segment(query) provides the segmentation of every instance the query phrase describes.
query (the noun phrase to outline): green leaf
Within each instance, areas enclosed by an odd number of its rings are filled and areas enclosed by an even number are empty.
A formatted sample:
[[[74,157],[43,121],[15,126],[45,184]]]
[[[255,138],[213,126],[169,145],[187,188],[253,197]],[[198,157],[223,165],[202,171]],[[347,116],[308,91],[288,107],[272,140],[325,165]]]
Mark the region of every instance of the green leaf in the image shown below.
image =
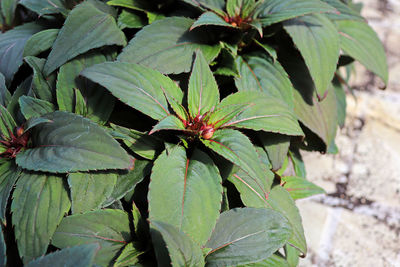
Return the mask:
[[[63,2],[62,0],[53,0],[49,1],[37,0],[21,0],[20,3],[22,5],[36,13],[40,16],[51,14],[56,14],[60,13],[64,15],[68,15],[68,10],[64,7]]]
[[[346,98],[346,94],[343,87],[337,79],[333,79],[332,86],[334,89],[335,94],[337,103],[337,113],[338,125],[343,128],[345,124],[346,114],[347,103]]]
[[[299,253],[297,249],[287,244],[286,244],[284,248],[285,252],[286,259],[290,267],[297,267],[299,263]]]
[[[237,265],[256,262],[266,259],[286,243],[292,232],[289,223],[285,217],[278,212],[268,209],[242,208],[238,208],[222,213],[219,219],[211,237],[206,246],[212,249],[208,254],[206,258],[207,266],[226,266]]]
[[[82,94],[79,90],[75,88],[74,90],[75,94],[75,109],[74,113],[83,116],[87,116],[87,108],[85,100]]]
[[[16,158],[17,164],[23,168],[34,170],[59,173],[94,170],[119,169],[130,169],[132,162],[128,155],[113,138],[98,125],[83,117],[68,113],[57,111],[42,117],[54,122],[44,123],[34,128],[32,134],[32,138],[34,147],[19,153]]]
[[[284,182],[284,187],[289,193],[291,197],[295,200],[304,198],[319,194],[323,194],[326,193],[325,190],[311,182],[301,177],[289,176],[285,176],[287,177],[282,177],[282,181]]]
[[[183,94],[179,87],[170,79],[159,72],[143,66],[131,63],[121,62],[106,62],[86,69],[80,74],[103,86],[123,102],[132,107],[157,120],[160,120],[169,115],[167,99],[166,101],[162,88],[177,99],[182,99]]]
[[[299,150],[298,149],[296,150],[289,150],[289,156],[294,169],[294,171],[297,177],[298,176],[304,178],[306,177],[306,172],[305,165]]]
[[[5,84],[5,79],[4,75],[0,72],[0,105],[7,107],[8,104],[10,100],[11,96],[11,95],[7,88]]]
[[[118,267],[131,266],[136,264],[140,262],[139,261],[138,257],[145,252],[139,251],[134,247],[134,243],[128,243],[124,248],[121,253],[116,260],[115,265],[113,266]]]
[[[342,49],[346,53],[358,61],[381,78],[386,85],[388,82],[388,68],[384,48],[377,35],[371,27],[367,23],[356,21],[336,21],[340,37],[340,45]]]
[[[92,266],[94,258],[97,252],[100,248],[99,245],[94,243],[95,244],[86,244],[63,249],[59,251],[54,252],[43,257],[37,259],[28,263],[25,267],[51,267],[55,266],[72,267],[83,267]]]
[[[264,28],[265,27],[275,23],[302,16],[313,13],[336,12],[336,9],[329,5],[319,0],[265,0],[257,9],[257,13]]]
[[[139,15],[133,12],[125,10],[122,10],[122,11],[118,18],[118,25],[120,29],[131,28],[141,28],[145,26],[147,24],[145,20]]]
[[[131,241],[129,222],[129,217],[127,213],[121,210],[104,209],[66,217],[62,220],[55,233],[52,240],[52,244],[59,248],[63,248],[90,243],[97,243],[100,245],[100,249],[95,257],[95,264],[102,266],[110,266],[114,261],[113,259],[117,256],[119,251],[128,243]]]
[[[86,111],[86,116],[96,122],[101,123],[105,123],[108,119],[114,107],[115,98],[111,97],[110,96],[109,92],[99,85],[92,82],[85,78],[80,76],[81,71],[96,64],[102,63],[106,61],[106,57],[102,54],[98,52],[89,52],[76,58],[61,66],[57,79],[57,89],[56,93],[59,109],[63,111],[76,112],[77,108],[77,104],[74,100],[76,97],[76,90],[79,90],[85,101],[86,108],[84,112]]]
[[[44,69],[44,73],[48,75],[69,60],[91,49],[97,48],[108,45],[115,45],[126,46],[126,41],[125,36],[121,30],[118,27],[112,15],[105,13],[90,1],[85,1],[77,6],[71,11],[59,33],[46,62]]]
[[[123,7],[139,11],[145,11],[151,8],[148,1],[144,0],[112,0],[107,2],[108,5],[115,6]]]
[[[169,262],[174,267],[185,266],[192,267],[205,265],[202,251],[199,245],[194,242],[184,233],[174,226],[164,222],[155,221],[151,221],[151,231],[153,242],[155,246],[155,251],[159,266],[169,266]]]
[[[221,178],[218,169],[207,155],[199,150],[195,150],[191,158],[187,158],[185,149],[177,145],[173,150],[168,153],[165,150],[155,162],[152,171],[148,197],[149,205],[149,220],[164,222],[173,225],[191,237],[194,241],[200,245],[204,245],[208,239],[219,215],[219,211],[222,199],[222,193]]]
[[[255,9],[260,3],[256,3],[256,1],[254,0],[228,0],[226,5],[226,9],[230,18],[231,17],[239,16],[242,18],[247,18],[252,16]]]
[[[184,131],[187,129],[186,128],[183,122],[175,116],[171,115],[168,116],[164,118],[154,126],[149,134],[152,134],[161,130],[179,130]]]
[[[192,118],[202,115],[211,110],[219,103],[219,90],[216,82],[212,72],[210,69],[208,64],[202,53],[198,50],[196,52],[196,56],[194,64],[191,75],[189,80],[188,91],[188,106],[189,112]]]
[[[296,267],[294,266],[290,266],[287,261],[283,257],[276,254],[274,254],[265,260],[255,263],[237,266],[240,267]]]
[[[17,125],[12,116],[4,106],[0,105],[0,134],[2,135],[4,135],[0,138],[4,140],[4,136],[6,138],[10,138],[10,133],[13,133],[15,128]]]
[[[52,122],[51,120],[40,117],[35,117],[28,119],[24,124],[24,133],[28,132],[29,130],[38,125],[43,123]]]
[[[272,133],[259,132],[259,138],[262,145],[266,151],[270,160],[274,171],[279,170],[282,166],[285,159],[286,159],[289,148],[290,142],[291,137],[289,136]]]
[[[46,51],[51,48],[53,44],[56,39],[59,32],[59,29],[47,29],[49,30],[44,30],[37,33],[31,36],[26,43],[23,54],[24,57],[29,56],[36,56]]]
[[[219,63],[217,68],[214,72],[214,74],[219,75],[238,77],[239,76],[239,72],[238,65],[236,61],[236,56],[231,50],[227,48],[223,48],[219,57],[218,63]]]
[[[329,19],[334,20],[353,20],[364,21],[364,18],[356,11],[343,2],[339,0],[321,0],[324,2],[328,4],[337,9],[337,12],[333,13],[327,13],[326,15]]]
[[[7,85],[10,85],[15,73],[16,73],[23,62],[23,55],[24,47],[28,39],[34,34],[40,31],[43,28],[37,24],[31,23],[26,23],[26,24],[16,27],[4,33],[0,33],[0,72],[4,75]]]
[[[231,120],[223,125],[221,127],[232,127],[252,129],[257,131],[261,130],[269,132],[274,132],[289,135],[304,135],[293,112],[289,109],[287,105],[279,99],[271,97],[262,92],[250,92],[242,91],[230,95],[222,100],[218,108],[231,105],[240,104],[248,104],[248,108],[245,109]]]
[[[208,62],[214,59],[220,51],[220,44],[208,45],[210,37],[206,32],[198,30],[189,31],[194,21],[188,18],[180,17],[169,17],[164,19],[158,20],[147,26],[137,33],[134,38],[130,41],[128,45],[118,57],[120,61],[136,63],[152,68],[167,74],[176,73],[189,72],[191,68],[193,55],[196,50],[200,49]]]
[[[301,217],[299,211],[289,193],[281,186],[277,185],[278,186],[273,187],[269,195],[268,202],[271,207],[275,210],[280,212],[285,215],[289,222],[293,231],[288,243],[297,249],[305,256],[307,252],[307,247],[303,229]]]
[[[3,234],[2,228],[0,225],[0,267],[6,267],[6,263],[7,259],[6,254],[6,246]]]
[[[185,2],[197,7],[205,8],[210,9],[217,13],[221,13],[225,6],[225,1],[223,0],[182,0]]]
[[[53,234],[64,215],[69,211],[71,204],[62,177],[40,174],[36,174],[23,172],[19,178],[16,184],[15,190],[13,194],[13,201],[11,205],[12,221],[14,226],[16,239],[19,253],[25,264],[31,260],[45,254]]]
[[[238,131],[230,129],[225,129],[221,130],[217,130],[214,134],[211,140],[202,140],[206,146],[234,164],[238,166],[249,176],[253,179],[258,180],[262,180],[266,179],[267,173],[263,172],[265,171],[259,163],[259,158],[257,153],[253,145],[247,136]]]
[[[18,1],[19,0],[2,0],[0,3],[1,4],[0,8],[2,15],[3,15],[5,24],[12,26],[14,21],[15,15],[15,11],[17,7]]]
[[[143,133],[138,131],[113,124],[110,126],[117,131],[120,135],[124,135],[122,139],[126,146],[128,146],[133,152],[146,159],[153,160],[160,153],[161,153],[164,148],[163,142],[159,139],[146,133]]]
[[[38,98],[51,102],[53,101],[53,94],[55,94],[53,89],[54,81],[55,76],[46,77],[43,72],[43,67],[46,61],[47,60],[35,57],[30,56],[23,58],[33,70],[33,85],[32,87],[34,95]]]
[[[102,207],[104,202],[110,197],[113,191],[117,181],[117,175],[114,173],[95,173],[91,172],[87,173],[72,173],[68,175],[68,182],[71,193],[71,197],[72,205],[71,209],[73,214],[79,213],[83,213],[89,211],[98,209]]]
[[[303,16],[299,18],[293,19],[284,23],[284,27],[291,37],[294,43],[299,50],[308,68],[315,85],[319,99],[324,99],[327,88],[332,80],[337,67],[340,49],[338,32],[333,23],[325,16],[321,14],[312,14],[314,15]]]
[[[55,111],[55,108],[53,104],[47,101],[27,96],[21,96],[19,99],[19,103],[21,110],[22,113],[27,120],[34,117],[39,117],[48,113]]]
[[[198,27],[203,26],[211,25],[218,26],[229,27],[233,28],[235,27],[228,23],[226,21],[215,13],[213,12],[205,12],[194,22],[190,29],[191,30],[192,30]]]
[[[272,62],[275,63],[277,60],[277,53],[275,49],[271,46],[265,43],[262,43],[256,39],[253,39],[253,41],[263,49],[273,60]]]
[[[107,200],[107,201],[103,203],[103,207],[110,205],[123,197],[129,192],[133,191],[135,189],[136,185],[140,183],[146,176],[150,174],[152,164],[153,163],[145,160],[140,160],[134,159],[134,169],[122,174],[118,175],[116,183],[111,195]]]
[[[289,79],[287,74],[278,61],[274,62],[262,55],[252,55],[244,58],[238,57],[236,61],[239,68],[239,75],[241,76],[235,78],[235,84],[239,92],[240,91],[259,91],[264,92],[269,95],[282,100],[286,103],[289,108],[293,109],[294,105],[293,94],[293,87]]]
[[[5,224],[5,220],[6,210],[10,194],[13,188],[21,173],[19,168],[17,167],[13,161],[6,161],[1,163],[0,168],[0,223],[1,221],[4,225]]]

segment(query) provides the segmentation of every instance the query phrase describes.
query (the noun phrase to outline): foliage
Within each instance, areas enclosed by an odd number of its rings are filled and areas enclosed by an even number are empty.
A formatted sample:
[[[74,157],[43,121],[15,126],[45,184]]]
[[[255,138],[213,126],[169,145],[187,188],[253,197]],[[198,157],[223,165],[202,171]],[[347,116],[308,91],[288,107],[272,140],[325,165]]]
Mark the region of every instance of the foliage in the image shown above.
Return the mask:
[[[307,180],[301,150],[335,153],[337,149],[334,141],[337,128],[344,125],[346,80],[341,71],[357,60],[387,83],[388,75],[384,50],[376,35],[350,1],[332,0],[89,0],[83,1],[1,0],[0,11],[0,220],[0,266],[94,266],[297,266],[299,256],[308,254],[300,215],[294,200],[322,193],[323,189]]]

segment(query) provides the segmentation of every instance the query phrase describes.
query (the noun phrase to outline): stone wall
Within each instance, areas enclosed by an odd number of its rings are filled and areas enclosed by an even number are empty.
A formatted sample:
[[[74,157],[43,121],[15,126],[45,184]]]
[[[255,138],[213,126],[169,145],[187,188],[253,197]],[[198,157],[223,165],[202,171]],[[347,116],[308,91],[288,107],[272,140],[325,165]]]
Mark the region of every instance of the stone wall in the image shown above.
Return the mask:
[[[346,125],[338,134],[337,142],[340,152],[336,155],[320,155],[316,153],[304,153],[308,178],[324,188],[328,194],[324,196],[317,196],[298,202],[303,221],[309,249],[309,255],[300,261],[300,266],[320,266],[367,267],[400,266],[400,68],[400,0],[362,0],[365,6],[363,12],[369,23],[378,33],[385,46],[390,72],[390,81],[386,91],[378,90],[382,85],[381,81],[357,64],[357,77],[350,83],[355,89],[355,98],[349,94],[347,98],[348,103]]]

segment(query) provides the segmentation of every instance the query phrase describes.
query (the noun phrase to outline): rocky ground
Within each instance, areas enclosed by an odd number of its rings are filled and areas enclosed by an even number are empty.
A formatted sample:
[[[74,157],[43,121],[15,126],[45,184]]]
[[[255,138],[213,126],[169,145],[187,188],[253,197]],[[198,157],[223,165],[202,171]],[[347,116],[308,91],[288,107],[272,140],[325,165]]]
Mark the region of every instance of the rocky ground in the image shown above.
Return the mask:
[[[328,194],[324,196],[318,196],[298,202],[302,216],[309,248],[309,255],[300,261],[300,266],[334,266],[369,267],[400,266],[400,68],[400,0],[362,0],[365,6],[363,14],[384,43],[387,54],[390,71],[390,81],[386,91],[378,90],[382,85],[378,78],[357,65],[357,77],[352,82],[356,97],[348,96],[347,118],[345,127],[338,133],[337,142],[340,152],[336,155],[320,155],[316,153],[303,153],[306,163],[308,178],[324,188]]]

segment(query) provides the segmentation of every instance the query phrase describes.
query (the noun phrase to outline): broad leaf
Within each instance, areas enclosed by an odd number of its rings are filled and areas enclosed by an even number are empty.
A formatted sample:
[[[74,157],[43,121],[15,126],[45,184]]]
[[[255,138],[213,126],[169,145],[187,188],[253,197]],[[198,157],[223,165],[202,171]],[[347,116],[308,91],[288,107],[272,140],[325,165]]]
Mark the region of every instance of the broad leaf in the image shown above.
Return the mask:
[[[4,106],[0,105],[0,129],[1,139],[8,138],[10,138],[10,133],[14,133],[14,130],[17,125],[12,116]]]
[[[208,239],[219,215],[220,204],[222,200],[222,193],[221,178],[218,170],[211,159],[204,153],[199,150],[195,150],[191,158],[187,158],[185,149],[176,145],[168,154],[165,150],[155,162],[152,172],[148,195],[149,205],[149,220],[164,222],[173,225],[194,239],[194,241],[200,245],[204,245]]]
[[[53,0],[49,1],[37,0],[20,0],[20,4],[31,10],[35,12],[40,16],[50,14],[56,14],[60,13],[64,15],[68,15],[68,10],[64,7],[63,2],[65,1],[61,0]]]
[[[340,37],[340,45],[342,49],[346,53],[357,60],[367,68],[376,74],[387,84],[388,82],[388,68],[384,48],[378,37],[372,28],[364,22],[354,21],[348,21],[336,21]]]
[[[139,15],[134,12],[131,12],[126,10],[122,10],[122,11],[118,18],[118,25],[120,29],[130,28],[134,28],[134,29],[138,28],[138,29],[143,27],[147,24],[145,20]]]
[[[299,251],[295,248],[287,244],[286,244],[284,248],[286,260],[288,263],[290,267],[297,267],[299,264]]]
[[[19,168],[17,167],[13,161],[6,161],[1,163],[0,168],[0,223],[1,221],[4,225],[5,224],[5,220],[6,210],[10,194],[13,188],[21,173]]]
[[[125,245],[131,241],[129,222],[129,215],[123,211],[119,210],[104,209],[83,214],[79,214],[66,217],[62,220],[55,233],[52,240],[52,244],[59,248],[63,248],[90,243],[97,243],[100,245],[100,249],[95,257],[94,263],[100,266],[108,266],[112,265],[114,259]]]
[[[64,215],[69,211],[71,204],[62,177],[40,174],[36,174],[23,172],[17,181],[11,206],[12,222],[14,226],[16,239],[19,253],[25,264],[31,260],[45,254],[53,234]]]
[[[192,118],[202,115],[211,110],[219,103],[219,90],[217,84],[213,75],[206,60],[201,52],[197,50],[196,57],[192,71],[189,81],[188,90],[188,109],[190,114]]]
[[[59,29],[47,29],[49,30],[44,30],[37,33],[30,37],[26,43],[23,54],[24,57],[29,56],[36,56],[45,51],[46,51],[51,48],[53,44],[56,39],[59,32]]]
[[[149,134],[152,134],[158,131],[163,130],[177,130],[184,131],[187,129],[186,128],[183,122],[175,116],[171,115],[169,115],[156,124],[152,129]]]
[[[274,132],[289,135],[304,135],[293,112],[288,107],[285,103],[262,92],[248,92],[242,91],[230,95],[222,100],[218,107],[218,108],[231,105],[240,104],[247,104],[249,107],[245,109],[231,120],[223,125],[222,127],[232,127],[252,129],[257,131],[261,130],[269,132]]]
[[[304,59],[314,83],[319,99],[324,99],[327,88],[332,80],[337,67],[340,49],[338,32],[333,23],[325,16],[321,14],[314,14],[290,20],[284,23],[284,27],[291,37],[294,43],[299,50]]]
[[[34,128],[32,134],[33,147],[17,154],[16,163],[25,169],[59,173],[94,170],[117,169],[127,169],[131,167],[132,162],[128,155],[113,138],[98,125],[83,117],[68,113],[57,111],[43,117],[54,122],[40,124]]]
[[[258,16],[261,22],[264,27],[279,22],[309,14],[313,13],[336,12],[336,9],[329,5],[319,0],[265,0],[257,9]]]
[[[258,155],[253,145],[247,136],[238,131],[230,129],[223,129],[215,132],[211,140],[202,140],[205,145],[220,155],[234,164],[238,166],[248,175],[253,179],[258,180],[264,180],[267,175],[264,170],[259,163]]]
[[[123,7],[139,11],[145,11],[152,8],[151,7],[151,6],[147,0],[111,0],[107,2],[108,5],[115,6]]]
[[[356,11],[340,0],[321,0],[324,2],[328,4],[337,9],[337,12],[327,13],[326,15],[329,19],[334,20],[353,20],[364,21],[364,18]]]
[[[283,257],[276,254],[274,254],[265,260],[255,263],[248,264],[237,266],[240,267],[296,267],[294,266],[290,266],[288,262]]]
[[[170,79],[159,72],[143,66],[131,63],[121,62],[106,62],[86,69],[80,74],[84,76],[108,89],[112,94],[128,105],[140,111],[156,120],[160,120],[170,114],[168,110],[168,104],[163,92],[163,89],[177,99],[182,99],[183,94],[177,85]]]
[[[278,212],[268,209],[242,208],[238,208],[222,213],[210,239],[205,247],[213,249],[208,254],[206,258],[207,266],[227,266],[245,264],[260,261],[266,259],[286,243],[292,232],[289,224],[286,218]]]
[[[0,8],[2,15],[3,15],[5,24],[12,26],[14,21],[15,15],[15,11],[19,0],[2,0],[0,3],[1,4]]]
[[[32,87],[33,93],[36,97],[47,101],[52,102],[55,95],[53,88],[55,87],[55,75],[51,75],[50,77],[45,76],[43,72],[43,67],[46,61],[47,60],[35,57],[30,56],[23,58],[33,70],[33,85]]]
[[[7,106],[7,109],[14,119],[15,117],[18,123],[23,123],[25,119],[23,117],[22,113],[20,112],[19,99],[22,95],[33,95],[31,90],[32,84],[32,76],[33,75],[29,76],[25,79],[19,84],[11,97],[11,98]]]
[[[301,217],[299,211],[289,193],[281,186],[277,184],[271,191],[269,195],[268,202],[270,206],[273,209],[282,213],[285,215],[289,222],[293,231],[288,243],[296,248],[305,256],[307,252],[307,248]]]
[[[15,28],[4,33],[0,33],[0,72],[4,75],[7,85],[10,85],[15,73],[16,73],[23,62],[23,53],[25,44],[30,37],[34,34],[40,31],[42,27],[36,24],[32,23],[28,23],[21,26],[15,27]]]
[[[10,100],[11,96],[11,95],[7,88],[5,84],[5,79],[4,75],[0,72],[0,105],[2,105],[6,108]]]
[[[111,195],[113,191],[117,181],[117,175],[114,173],[109,173],[93,172],[83,173],[80,172],[76,173],[72,173],[68,175],[68,182],[71,193],[70,192],[71,197],[72,205],[71,209],[73,214],[79,213],[83,213],[88,211],[95,210],[101,208],[103,204]]]
[[[79,90],[83,98],[85,106],[83,113],[92,120],[101,123],[105,123],[108,119],[113,109],[115,100],[114,98],[110,96],[109,92],[102,87],[80,76],[81,71],[96,64],[102,63],[106,61],[106,57],[102,54],[98,52],[90,52],[76,58],[61,66],[57,79],[57,89],[56,93],[59,110],[73,112],[77,113],[77,106],[78,102],[73,101],[77,94],[75,90]]]
[[[222,18],[215,13],[213,12],[205,12],[194,22],[190,29],[192,30],[193,29],[202,26],[212,25],[216,26],[231,27],[235,27],[228,23]]]
[[[129,44],[118,57],[120,61],[137,63],[157,70],[165,74],[176,73],[189,72],[192,65],[192,60],[194,52],[198,49],[200,49],[208,62],[215,58],[219,52],[220,45],[208,45],[209,36],[203,31],[197,30],[189,31],[194,21],[188,18],[180,17],[170,17],[153,22],[144,28],[136,34]]]
[[[334,90],[336,98],[337,104],[337,115],[338,125],[343,128],[345,124],[346,114],[347,103],[346,98],[346,94],[344,89],[340,83],[337,79],[333,79],[332,86]]]
[[[113,124],[110,126],[117,131],[117,134],[113,137],[122,139],[126,146],[128,146],[133,152],[146,159],[153,160],[160,153],[161,153],[164,148],[163,142],[159,139],[146,133],[143,133],[133,129],[129,129],[124,127]]]
[[[2,228],[0,225],[0,267],[6,267],[6,263],[7,259],[6,254],[6,246],[3,234]]]
[[[76,246],[60,250],[47,255],[30,262],[25,267],[52,267],[56,266],[71,267],[83,267],[92,266],[94,258],[96,254],[100,248],[98,244],[83,244],[85,245]]]
[[[155,221],[151,221],[151,230],[153,242],[155,246],[155,251],[159,266],[169,266],[169,262],[173,267],[186,266],[191,267],[200,266],[204,266],[204,260],[201,248],[184,233],[174,226],[163,222]]]
[[[239,68],[239,77],[235,78],[235,85],[239,91],[259,91],[264,92],[269,95],[282,100],[289,108],[293,109],[294,105],[293,94],[293,87],[289,79],[287,74],[278,61],[274,62],[262,55],[254,55],[243,58],[239,56],[236,61]]]
[[[121,30],[118,27],[113,17],[109,14],[105,13],[90,1],[85,1],[73,9],[68,16],[55,41],[44,68],[44,73],[48,75],[64,63],[80,54],[87,52],[88,50],[108,45],[117,45],[126,46],[126,41],[125,36]]]
[[[294,172],[296,175],[296,176],[304,178],[306,177],[306,172],[305,165],[299,150],[290,150],[289,152],[289,156],[292,164],[293,166]]]
[[[47,101],[27,96],[21,96],[19,99],[19,103],[21,110],[22,113],[27,120],[34,117],[39,117],[48,113],[52,112],[56,109],[55,108],[53,104]]]
[[[295,200],[304,198],[319,194],[324,194],[325,190],[311,182],[302,177],[286,176],[287,177],[282,177],[282,181],[284,182],[284,187],[289,193],[291,197]]]
[[[145,252],[137,250],[134,246],[134,243],[128,243],[124,248],[121,253],[116,260],[114,267],[115,266],[116,267],[131,266],[136,264],[140,262],[139,261],[138,257]]]
[[[287,157],[288,152],[290,143],[290,136],[283,135],[271,133],[259,132],[259,138],[262,145],[266,151],[270,160],[272,165],[272,169],[275,171],[281,168],[284,161]]]

